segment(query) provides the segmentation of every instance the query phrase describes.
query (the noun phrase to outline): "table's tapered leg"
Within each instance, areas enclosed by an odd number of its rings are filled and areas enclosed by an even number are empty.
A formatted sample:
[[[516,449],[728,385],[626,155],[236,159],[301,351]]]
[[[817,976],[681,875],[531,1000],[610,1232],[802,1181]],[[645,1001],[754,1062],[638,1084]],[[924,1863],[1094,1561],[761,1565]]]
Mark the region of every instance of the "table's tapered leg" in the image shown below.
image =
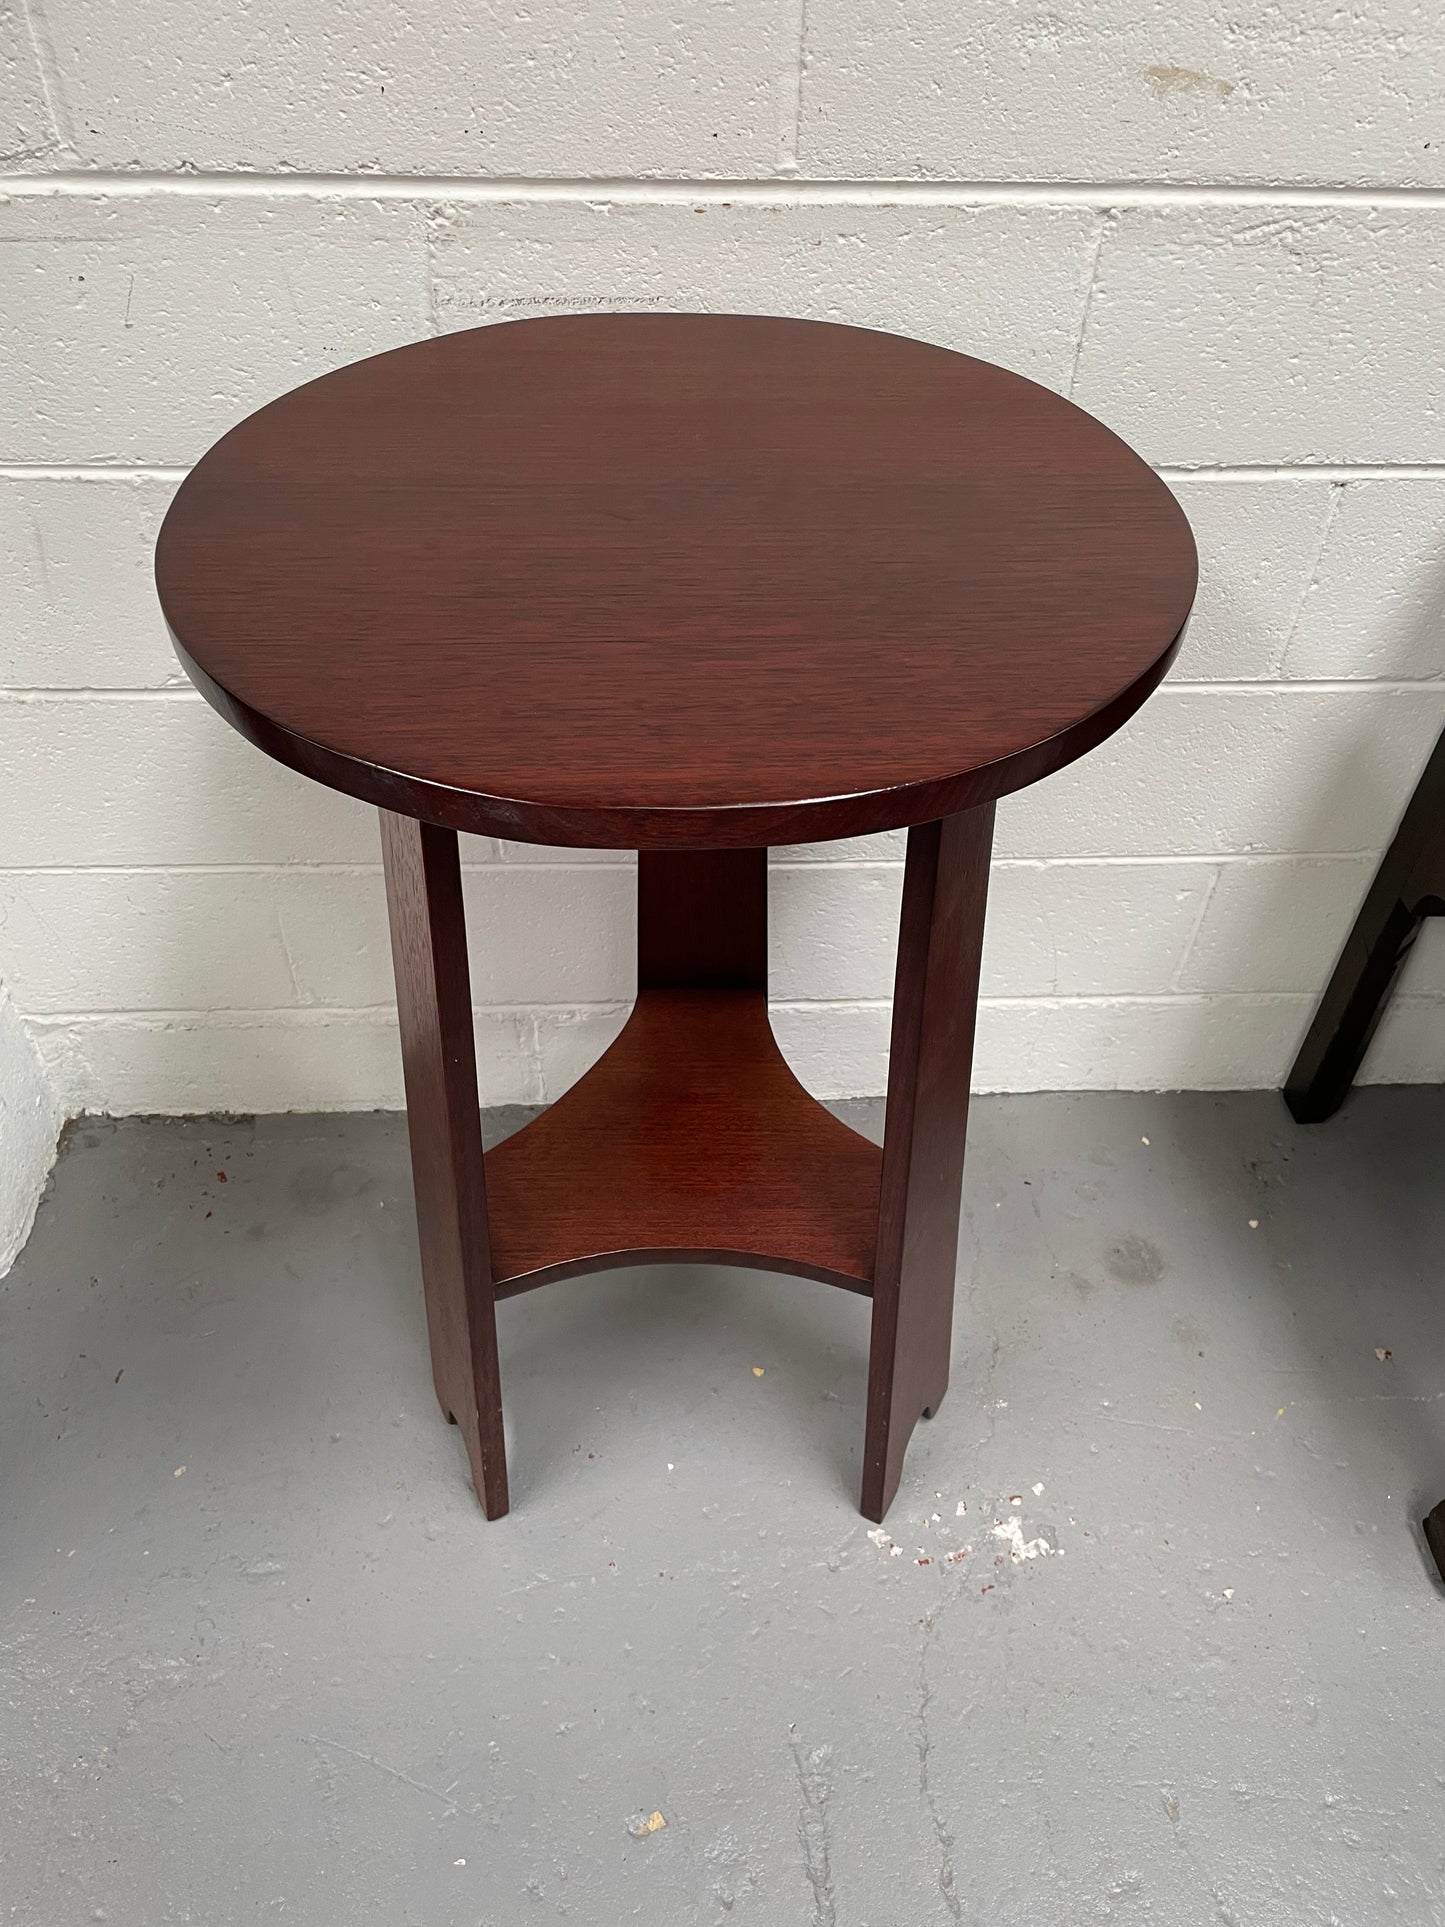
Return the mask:
[[[876,1259],[861,1510],[880,1523],[897,1491],[908,1441],[919,1415],[933,1415],[947,1390],[967,1114],[994,808],[991,804],[909,831],[894,1000]]]
[[[488,1518],[500,1517],[509,1506],[470,989],[457,837],[452,831],[381,811],[382,839],[400,1024],[416,1206],[435,1386],[444,1410],[462,1427],[477,1492]]]

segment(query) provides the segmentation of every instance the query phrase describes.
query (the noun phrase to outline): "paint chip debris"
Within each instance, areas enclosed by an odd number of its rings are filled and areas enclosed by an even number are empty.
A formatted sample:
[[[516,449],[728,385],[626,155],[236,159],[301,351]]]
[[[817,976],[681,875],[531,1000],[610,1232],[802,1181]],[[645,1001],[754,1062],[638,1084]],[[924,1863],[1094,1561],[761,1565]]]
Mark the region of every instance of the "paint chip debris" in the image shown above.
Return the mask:
[[[1247,1221],[1250,1229],[1257,1229],[1259,1226],[1259,1220],[1253,1218]]]
[[[1045,1487],[1043,1483],[1039,1482],[1034,1484],[1031,1489],[1035,1496],[1040,1496],[1045,1492]]]
[[[1042,1537],[1024,1538],[1021,1522],[1012,1517],[995,1523],[991,1530],[994,1537],[1004,1541],[1011,1561],[1017,1563],[1051,1555],[1057,1549]]]
[[[1235,1595],[1235,1588],[1225,1588],[1222,1593],[1223,1600],[1227,1603],[1231,1603]]]
[[[635,1838],[645,1838],[667,1827],[667,1822],[661,1811],[654,1810],[650,1813],[640,1813],[633,1816],[626,1823],[628,1832]]]
[[[881,1551],[887,1551],[890,1557],[897,1557],[901,1556],[902,1549],[892,1540],[890,1536],[881,1526],[868,1531],[867,1537]]]
[[[1149,1146],[1150,1140],[1148,1136],[1141,1136],[1141,1143],[1146,1146]]]
[[[186,1473],[187,1467],[183,1464],[174,1469],[173,1478],[178,1479]]]
[[[458,1858],[453,1863],[454,1867],[465,1867],[467,1863],[465,1858]]]
[[[1392,1358],[1392,1351],[1388,1348],[1375,1348],[1375,1357],[1381,1362],[1389,1362]]]
[[[761,1367],[752,1367],[752,1375],[758,1378],[762,1377],[765,1372],[765,1368]]]
[[[965,1515],[968,1509],[966,1500],[961,1499],[957,1502],[956,1511],[956,1516],[961,1517]]]

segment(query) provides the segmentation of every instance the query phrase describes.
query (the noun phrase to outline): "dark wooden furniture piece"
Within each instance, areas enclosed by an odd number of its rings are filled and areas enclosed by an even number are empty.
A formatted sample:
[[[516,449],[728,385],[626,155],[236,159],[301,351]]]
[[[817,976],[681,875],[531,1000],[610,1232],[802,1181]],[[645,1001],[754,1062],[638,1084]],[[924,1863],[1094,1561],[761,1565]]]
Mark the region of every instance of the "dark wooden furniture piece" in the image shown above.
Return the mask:
[[[1107,429],[1054,394],[984,362],[870,330],[768,318],[650,314],[540,319],[436,338],[338,371],[275,402],[226,435],[182,485],[158,542],[159,593],[181,660],[204,695],[243,735],[286,764],[380,808],[436,1389],[463,1432],[487,1515],[508,1507],[494,1301],[579,1271],[666,1258],[739,1262],[828,1281],[873,1299],[862,1509],[880,1520],[895,1493],[909,1433],[947,1388],[964,1136],[994,800],[1098,745],[1139,707],[1168,667],[1194,595],[1195,551],[1184,516],[1158,477]],[[639,851],[638,1001],[621,1037],[570,1093],[483,1159],[456,832]],[[777,1051],[766,1009],[766,847],[902,827],[909,833],[883,1151],[815,1105]]]
[[[1425,918],[1445,914],[1445,739],[1443,735],[1431,756],[1351,930],[1287,1080],[1283,1095],[1293,1115],[1301,1123],[1321,1122],[1335,1112],[1348,1094],[1397,978]]]
[[[1445,1500],[1434,1507],[1423,1522],[1423,1529],[1427,1544],[1437,1564],[1442,1580],[1445,1580]]]
[[[1333,1115],[1349,1092],[1397,979],[1426,917],[1445,915],[1445,738],[1442,734],[1419,781],[1347,939],[1285,1085],[1284,1100],[1299,1123],[1321,1122]],[[1427,1543],[1445,1581],[1445,1503],[1441,1501],[1422,1523]]]

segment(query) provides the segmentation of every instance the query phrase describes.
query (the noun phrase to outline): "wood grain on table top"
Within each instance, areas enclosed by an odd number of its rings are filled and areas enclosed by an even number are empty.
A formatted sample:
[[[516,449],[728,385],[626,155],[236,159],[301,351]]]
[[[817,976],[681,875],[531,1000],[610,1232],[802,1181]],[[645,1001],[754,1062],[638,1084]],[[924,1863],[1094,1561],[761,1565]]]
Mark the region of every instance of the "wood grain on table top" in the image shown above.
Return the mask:
[[[221,439],[181,487],[158,542],[157,586],[183,662],[212,703],[261,748],[336,788],[461,829],[546,842],[623,847],[725,847],[856,834],[939,817],[1038,779],[1102,740],[1137,708],[1167,668],[1193,598],[1197,562],[1187,522],[1164,483],[1110,431],[1054,393],[980,360],[880,332],[790,319],[644,313],[539,319],[444,335],[349,366],[280,398]]]

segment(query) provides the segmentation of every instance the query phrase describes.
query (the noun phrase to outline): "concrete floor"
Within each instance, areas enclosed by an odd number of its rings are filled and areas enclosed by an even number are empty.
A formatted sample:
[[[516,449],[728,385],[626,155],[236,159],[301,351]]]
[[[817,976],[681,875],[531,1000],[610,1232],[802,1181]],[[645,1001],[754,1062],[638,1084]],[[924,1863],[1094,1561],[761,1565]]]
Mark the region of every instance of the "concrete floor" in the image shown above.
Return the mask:
[[[886,1535],[856,1516],[868,1305],[819,1284],[697,1269],[610,1274],[511,1301],[500,1313],[516,1510],[489,1528],[430,1390],[402,1121],[392,1116],[84,1124],[72,1131],[27,1251],[0,1291],[0,1768],[0,1919],[33,1927],[294,1921],[312,1927],[761,1922],[771,1927],[1419,1925],[1445,1921],[1445,1603],[1416,1522],[1445,1491],[1445,1092],[1368,1090],[1327,1127],[1296,1129],[1273,1096],[1040,1096],[976,1102],[952,1394],[917,1433]]]

